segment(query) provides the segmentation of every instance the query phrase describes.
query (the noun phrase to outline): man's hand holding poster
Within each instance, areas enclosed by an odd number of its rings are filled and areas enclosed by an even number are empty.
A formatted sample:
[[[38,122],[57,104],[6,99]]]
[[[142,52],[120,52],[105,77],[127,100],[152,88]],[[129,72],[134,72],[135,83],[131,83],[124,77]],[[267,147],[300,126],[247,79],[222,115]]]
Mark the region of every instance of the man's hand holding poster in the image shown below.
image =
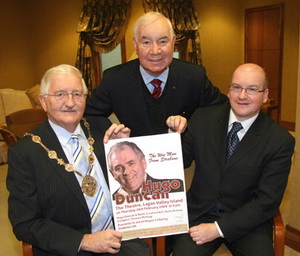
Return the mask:
[[[140,238],[161,236],[166,235],[184,233],[188,232],[188,219],[185,188],[183,163],[182,158],[180,135],[176,133],[169,134],[146,136],[122,139],[110,140],[105,146],[107,165],[109,172],[109,181],[112,198],[115,225],[115,229],[123,233],[123,240],[140,237]]]

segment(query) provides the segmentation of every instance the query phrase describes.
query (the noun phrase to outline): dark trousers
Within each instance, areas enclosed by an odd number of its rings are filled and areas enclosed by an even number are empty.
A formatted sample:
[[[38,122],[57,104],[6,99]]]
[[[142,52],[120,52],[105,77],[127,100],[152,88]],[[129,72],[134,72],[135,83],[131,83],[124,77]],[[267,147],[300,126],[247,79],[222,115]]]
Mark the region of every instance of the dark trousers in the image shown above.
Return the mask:
[[[234,256],[274,256],[273,243],[273,226],[271,222],[267,222],[261,226],[256,229],[251,231],[246,235],[234,241],[229,243],[225,238],[218,238],[213,241],[206,243],[202,245],[197,245],[191,238],[189,234],[184,234],[176,236],[174,238],[173,256],[208,256],[213,255],[220,246],[224,243]],[[212,222],[218,218],[217,216],[205,216],[200,218],[190,225],[191,227],[197,225],[201,223],[205,223]]]
[[[122,241],[121,245],[121,249],[119,253],[115,254],[112,254],[115,256],[150,256],[151,254],[151,250],[147,242],[146,242],[142,239],[134,239],[132,240]],[[111,254],[99,254],[102,256],[107,255],[111,256],[113,255]]]
[[[76,255],[85,256],[150,256],[151,254],[151,250],[147,242],[146,242],[142,239],[132,239],[134,240],[122,241],[121,244],[121,249],[118,254],[100,253],[93,253],[85,251],[81,251]],[[57,256],[61,254],[53,254],[42,250],[37,248],[32,248],[34,249],[33,254],[35,256],[52,256],[56,255]]]

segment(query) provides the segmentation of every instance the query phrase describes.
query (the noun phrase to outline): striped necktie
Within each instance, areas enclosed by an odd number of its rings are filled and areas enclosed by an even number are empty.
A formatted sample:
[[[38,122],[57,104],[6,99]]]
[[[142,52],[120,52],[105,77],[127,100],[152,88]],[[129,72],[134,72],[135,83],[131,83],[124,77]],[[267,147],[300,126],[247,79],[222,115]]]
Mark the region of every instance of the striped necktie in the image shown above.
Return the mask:
[[[92,228],[92,233],[103,230],[110,229],[114,229],[112,218],[112,214],[107,204],[107,200],[105,198],[101,184],[100,184],[97,172],[94,167],[94,165],[91,166],[92,169],[89,175],[95,178],[98,184],[98,189],[93,197],[84,194],[84,196],[88,206],[91,218]],[[80,172],[84,176],[88,175],[89,167],[88,158],[79,142],[80,134],[72,134],[71,136],[73,144],[72,146],[73,152],[74,167],[76,171]],[[83,177],[76,175],[79,182],[81,184]]]
[[[152,96],[156,99],[160,97],[162,90],[161,85],[162,81],[158,79],[154,79],[150,82],[154,87],[154,89],[152,93]]]

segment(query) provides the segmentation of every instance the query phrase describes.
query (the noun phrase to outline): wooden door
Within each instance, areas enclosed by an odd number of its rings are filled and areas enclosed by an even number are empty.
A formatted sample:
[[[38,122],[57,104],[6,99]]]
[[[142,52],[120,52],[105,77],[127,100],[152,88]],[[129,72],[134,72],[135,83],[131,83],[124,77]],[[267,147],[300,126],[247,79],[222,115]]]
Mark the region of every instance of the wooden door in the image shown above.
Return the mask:
[[[280,121],[281,88],[282,72],[283,39],[283,22],[284,4],[276,5],[256,8],[246,9],[245,12],[245,62],[250,62],[255,63],[265,68],[268,76],[269,86],[268,84],[269,92],[269,98],[275,100],[275,105],[279,106],[271,114],[272,118],[278,122]]]

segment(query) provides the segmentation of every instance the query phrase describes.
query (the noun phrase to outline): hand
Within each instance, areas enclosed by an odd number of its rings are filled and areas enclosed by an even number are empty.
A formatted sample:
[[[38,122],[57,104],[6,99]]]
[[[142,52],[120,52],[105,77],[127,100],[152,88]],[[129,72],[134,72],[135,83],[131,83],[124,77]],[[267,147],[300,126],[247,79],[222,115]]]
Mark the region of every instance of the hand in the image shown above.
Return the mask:
[[[199,245],[212,241],[219,237],[220,237],[220,235],[215,224],[213,223],[205,223],[198,225],[191,228],[189,230],[190,235],[193,240],[194,241]]]
[[[116,125],[118,124],[112,124],[108,129],[105,134],[103,140],[104,143],[106,143],[111,139],[124,138],[128,138],[130,135],[131,130],[127,127],[126,127],[122,124]]]
[[[90,234],[85,234],[83,237],[81,244],[81,250],[86,251],[97,253],[106,253],[115,254],[119,252],[121,247],[121,243],[122,235],[120,232],[113,230],[108,230],[110,229],[98,232],[97,232]]]
[[[166,121],[167,126],[174,132],[181,133],[183,133],[185,130],[187,126],[187,119],[179,115],[175,115],[177,116],[170,116]]]

